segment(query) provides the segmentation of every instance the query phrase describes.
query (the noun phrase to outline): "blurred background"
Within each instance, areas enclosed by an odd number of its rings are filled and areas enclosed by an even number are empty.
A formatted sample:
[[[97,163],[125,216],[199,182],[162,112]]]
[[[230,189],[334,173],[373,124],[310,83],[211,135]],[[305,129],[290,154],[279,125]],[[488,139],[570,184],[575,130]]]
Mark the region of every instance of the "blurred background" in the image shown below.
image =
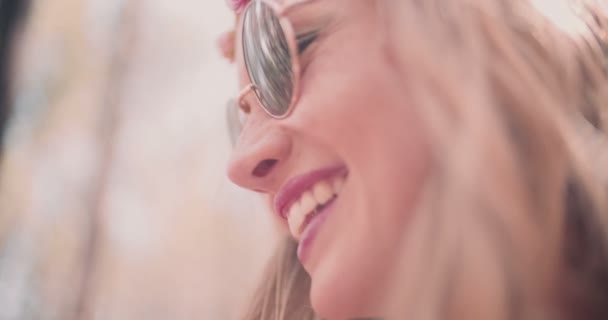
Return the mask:
[[[179,0],[30,0],[13,41],[13,58],[9,65],[11,90],[6,103],[11,109],[4,135],[4,146],[0,168],[0,319],[106,319],[237,319],[275,242],[272,224],[258,199],[228,182],[224,170],[230,151],[225,104],[237,91],[235,68],[223,59],[216,47],[216,38],[234,25],[234,17],[222,0]],[[9,4],[20,0],[0,0],[5,19]]]

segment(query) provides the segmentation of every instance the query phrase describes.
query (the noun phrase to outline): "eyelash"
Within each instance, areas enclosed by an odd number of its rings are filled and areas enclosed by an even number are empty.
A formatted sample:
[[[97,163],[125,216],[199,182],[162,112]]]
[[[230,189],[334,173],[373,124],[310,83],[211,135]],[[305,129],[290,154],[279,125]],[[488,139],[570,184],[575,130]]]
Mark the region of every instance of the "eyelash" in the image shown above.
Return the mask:
[[[298,45],[298,52],[300,55],[304,53],[309,46],[314,43],[318,36],[318,32],[314,31],[313,32],[303,33],[305,34],[298,35],[296,40]]]

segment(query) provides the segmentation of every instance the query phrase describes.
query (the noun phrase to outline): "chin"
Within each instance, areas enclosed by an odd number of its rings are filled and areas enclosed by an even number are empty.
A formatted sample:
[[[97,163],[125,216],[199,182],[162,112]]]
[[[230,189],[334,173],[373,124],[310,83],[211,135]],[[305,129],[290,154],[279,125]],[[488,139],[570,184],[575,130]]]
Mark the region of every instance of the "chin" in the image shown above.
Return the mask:
[[[339,320],[343,320],[357,318],[359,313],[355,310],[352,310],[346,303],[346,301],[339,301],[345,298],[337,297],[328,292],[324,293],[315,293],[313,288],[311,290],[311,302],[313,309],[317,315],[323,319]]]
[[[341,277],[335,277],[335,270],[327,270],[325,273],[321,265],[319,266],[312,279],[310,295],[310,300],[315,313],[323,319],[340,320],[344,320],[356,318],[364,318],[379,314],[374,312],[370,302],[378,300],[370,293],[375,291],[355,279],[361,280],[361,277],[353,278],[354,275],[344,272],[340,272]]]

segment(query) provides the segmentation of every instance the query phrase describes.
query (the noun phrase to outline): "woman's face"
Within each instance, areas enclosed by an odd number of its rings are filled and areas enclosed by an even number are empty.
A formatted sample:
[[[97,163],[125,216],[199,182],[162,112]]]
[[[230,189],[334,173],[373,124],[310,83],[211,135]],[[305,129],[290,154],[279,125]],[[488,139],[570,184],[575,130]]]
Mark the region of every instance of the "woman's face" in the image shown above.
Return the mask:
[[[378,15],[375,2],[364,0],[318,0],[316,4],[295,10],[288,15],[294,23],[295,32],[313,27],[316,17],[325,17],[316,40],[301,55],[302,72],[300,82],[301,94],[290,116],[279,121],[266,115],[253,93],[244,98],[251,108],[229,165],[229,176],[236,184],[260,193],[273,209],[273,214],[299,243],[299,258],[312,279],[311,301],[316,312],[325,317],[335,319],[377,315],[375,305],[383,300],[383,285],[397,245],[411,217],[416,201],[429,170],[430,152],[422,125],[402,80],[404,75],[397,72],[390,59],[391,44],[385,42],[382,19]],[[250,83],[243,61],[242,48],[237,48],[237,61],[241,88]]]

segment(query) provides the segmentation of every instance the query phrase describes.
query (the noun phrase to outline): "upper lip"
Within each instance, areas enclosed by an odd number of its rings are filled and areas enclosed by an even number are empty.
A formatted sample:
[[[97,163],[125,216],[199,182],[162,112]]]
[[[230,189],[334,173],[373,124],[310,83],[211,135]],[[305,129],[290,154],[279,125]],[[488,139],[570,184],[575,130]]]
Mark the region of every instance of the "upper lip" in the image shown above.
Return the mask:
[[[282,218],[287,219],[287,211],[290,207],[304,192],[308,190],[318,182],[332,176],[339,174],[345,174],[347,169],[343,166],[336,166],[317,170],[291,178],[280,188],[274,198],[274,209]]]

